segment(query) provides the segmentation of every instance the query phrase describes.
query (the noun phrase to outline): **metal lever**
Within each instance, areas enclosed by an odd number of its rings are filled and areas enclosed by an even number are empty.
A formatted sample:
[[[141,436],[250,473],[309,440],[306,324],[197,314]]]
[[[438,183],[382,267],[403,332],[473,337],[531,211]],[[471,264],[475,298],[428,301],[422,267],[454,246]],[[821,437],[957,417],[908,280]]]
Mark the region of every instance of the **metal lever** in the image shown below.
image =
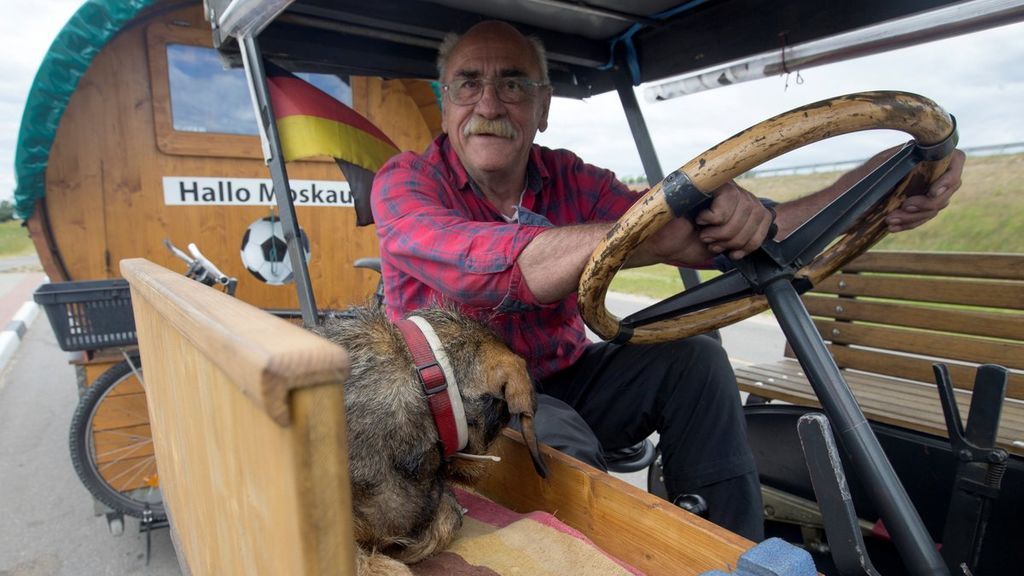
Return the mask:
[[[970,574],[976,569],[992,504],[998,497],[1008,460],[1008,452],[995,446],[1002,405],[1008,378],[1008,370],[998,365],[982,365],[977,370],[966,431],[962,423],[948,368],[941,363],[933,366],[953,454],[958,460],[955,479],[943,537],[942,557],[952,572]]]
[[[862,575],[879,576],[868,557],[858,518],[853,506],[852,499],[836,443],[826,415],[818,413],[810,413],[800,417],[798,424],[798,432],[817,500],[821,510],[832,557],[837,569],[842,576]]]

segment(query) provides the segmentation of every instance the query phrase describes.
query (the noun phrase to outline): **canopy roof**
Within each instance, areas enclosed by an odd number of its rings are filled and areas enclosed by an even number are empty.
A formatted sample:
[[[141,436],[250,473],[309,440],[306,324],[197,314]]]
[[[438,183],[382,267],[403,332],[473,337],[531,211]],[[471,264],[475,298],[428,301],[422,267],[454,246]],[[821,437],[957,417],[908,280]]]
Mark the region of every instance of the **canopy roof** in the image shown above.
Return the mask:
[[[392,0],[374,3],[363,0],[296,0],[259,35],[261,49],[266,56],[302,68],[391,77],[434,78],[437,47],[445,32],[461,32],[483,19],[503,19],[540,38],[546,44],[556,95],[581,98],[612,90],[617,71],[627,69],[633,85],[660,80],[872,25],[957,3],[953,0],[865,0],[825,3],[818,0]],[[282,0],[207,0],[218,18],[232,4],[233,17],[247,11],[254,14]],[[215,43],[229,56],[238,52],[229,30],[215,30]]]

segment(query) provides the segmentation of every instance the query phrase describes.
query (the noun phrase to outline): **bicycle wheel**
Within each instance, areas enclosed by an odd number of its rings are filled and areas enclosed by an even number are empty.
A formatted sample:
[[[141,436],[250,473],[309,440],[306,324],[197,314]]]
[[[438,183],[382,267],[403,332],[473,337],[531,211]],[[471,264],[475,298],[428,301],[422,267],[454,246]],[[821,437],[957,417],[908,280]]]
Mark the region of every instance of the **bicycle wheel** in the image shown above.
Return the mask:
[[[82,482],[95,498],[115,511],[145,519],[148,510],[153,520],[165,518],[165,514],[158,482],[155,457],[144,390],[132,369],[133,363],[142,374],[139,358],[133,357],[130,364],[126,361],[115,364],[94,381],[82,397],[72,418],[70,432],[70,447],[72,463]]]

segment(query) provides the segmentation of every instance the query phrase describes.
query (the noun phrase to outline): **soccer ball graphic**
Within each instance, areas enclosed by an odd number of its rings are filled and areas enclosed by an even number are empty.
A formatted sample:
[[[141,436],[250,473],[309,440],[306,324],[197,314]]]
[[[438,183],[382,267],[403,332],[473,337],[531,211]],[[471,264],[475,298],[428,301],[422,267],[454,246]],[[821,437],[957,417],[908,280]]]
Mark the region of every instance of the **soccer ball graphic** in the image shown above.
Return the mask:
[[[245,232],[241,244],[241,258],[244,265],[251,274],[261,281],[271,285],[283,285],[293,281],[294,275],[280,218],[271,216],[254,221]],[[299,234],[307,263],[310,256],[309,240],[305,232],[300,227]]]

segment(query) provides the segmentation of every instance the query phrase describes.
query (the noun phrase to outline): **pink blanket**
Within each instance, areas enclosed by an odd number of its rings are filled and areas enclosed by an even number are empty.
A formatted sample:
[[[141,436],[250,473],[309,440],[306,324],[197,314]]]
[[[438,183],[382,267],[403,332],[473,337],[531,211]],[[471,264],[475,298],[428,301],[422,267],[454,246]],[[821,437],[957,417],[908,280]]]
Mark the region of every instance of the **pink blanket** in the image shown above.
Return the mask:
[[[582,576],[643,575],[640,571],[608,555],[581,533],[566,525],[550,514],[541,512],[518,514],[478,495],[457,489],[456,494],[462,506],[466,509],[463,526],[450,546],[444,551],[410,568],[417,576],[490,576],[501,575],[562,576],[567,575]]]

